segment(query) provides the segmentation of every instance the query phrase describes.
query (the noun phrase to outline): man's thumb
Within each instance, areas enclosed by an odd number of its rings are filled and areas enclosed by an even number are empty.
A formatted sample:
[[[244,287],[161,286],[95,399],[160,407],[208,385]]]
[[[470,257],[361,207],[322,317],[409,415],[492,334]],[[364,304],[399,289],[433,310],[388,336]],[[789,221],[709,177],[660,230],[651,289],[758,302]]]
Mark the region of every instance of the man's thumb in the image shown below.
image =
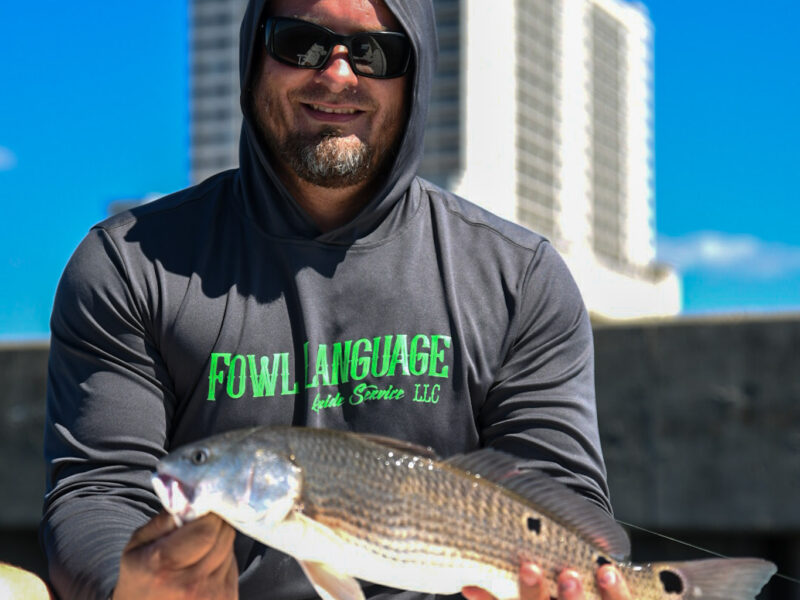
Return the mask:
[[[176,529],[177,525],[172,515],[164,511],[162,511],[147,523],[134,532],[125,550],[130,550],[147,544],[163,536]]]

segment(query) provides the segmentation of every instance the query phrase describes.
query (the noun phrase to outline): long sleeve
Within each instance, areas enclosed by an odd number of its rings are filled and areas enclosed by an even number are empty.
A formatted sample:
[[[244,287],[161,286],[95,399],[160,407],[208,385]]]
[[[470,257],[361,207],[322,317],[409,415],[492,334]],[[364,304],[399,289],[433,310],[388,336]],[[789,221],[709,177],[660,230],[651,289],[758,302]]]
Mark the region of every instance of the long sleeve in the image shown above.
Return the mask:
[[[564,262],[548,242],[541,242],[521,286],[517,311],[513,318],[511,343],[495,382],[487,395],[479,417],[482,442],[525,458],[526,465],[546,471],[610,511],[610,502],[598,430],[594,388],[593,343],[590,321],[579,291]]]
[[[150,473],[163,454],[174,401],[168,373],[151,339],[142,315],[146,308],[133,297],[125,264],[106,231],[96,228],[84,239],[67,266],[58,287],[51,322],[52,335],[48,371],[47,412],[44,447],[47,472],[47,488],[40,534],[49,561],[51,583],[61,598],[107,598],[116,582],[121,552],[133,531],[155,514],[158,503],[150,487]]]

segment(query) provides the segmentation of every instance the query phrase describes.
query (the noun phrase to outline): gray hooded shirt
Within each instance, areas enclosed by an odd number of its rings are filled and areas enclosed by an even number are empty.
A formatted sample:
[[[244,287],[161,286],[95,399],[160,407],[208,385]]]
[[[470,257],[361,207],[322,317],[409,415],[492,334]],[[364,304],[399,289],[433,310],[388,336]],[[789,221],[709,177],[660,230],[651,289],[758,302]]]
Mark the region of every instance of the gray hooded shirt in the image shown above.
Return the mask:
[[[53,310],[45,440],[47,487],[41,532],[54,588],[64,598],[107,598],[115,585],[121,552],[132,533],[160,509],[149,480],[156,463],[171,448],[214,433],[255,424],[289,424],[377,433],[432,447],[443,457],[489,445],[520,456],[525,464],[546,471],[610,511],[596,420],[591,329],[580,295],[562,260],[544,238],[499,218],[417,177],[437,45],[431,0],[385,0],[413,43],[408,121],[395,159],[373,199],[347,224],[323,234],[278,180],[254,123],[249,101],[268,1],[251,0],[241,28],[242,131],[239,169],[219,174],[198,185],[102,222],[92,229],[74,253],[60,281]],[[242,598],[312,599],[315,594],[294,560],[240,535],[235,544]],[[367,598],[421,598],[425,596],[364,585]]]

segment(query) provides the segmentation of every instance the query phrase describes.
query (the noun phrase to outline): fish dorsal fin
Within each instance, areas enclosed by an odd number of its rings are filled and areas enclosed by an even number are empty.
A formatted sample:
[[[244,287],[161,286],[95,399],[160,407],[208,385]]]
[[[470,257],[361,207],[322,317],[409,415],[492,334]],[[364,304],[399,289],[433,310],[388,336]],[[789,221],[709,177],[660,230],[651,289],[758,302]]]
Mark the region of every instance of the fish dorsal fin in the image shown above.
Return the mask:
[[[543,472],[532,469],[521,469],[519,465],[520,459],[495,449],[485,448],[474,452],[453,456],[444,463],[481,477],[499,485],[521,497],[547,516],[575,530],[579,535],[617,560],[623,560],[630,552],[630,542],[624,530],[606,511]]]
[[[437,460],[440,458],[431,447],[427,447],[382,435],[363,433],[359,433],[358,436],[367,440],[393,449],[398,451],[420,456],[426,458]]]

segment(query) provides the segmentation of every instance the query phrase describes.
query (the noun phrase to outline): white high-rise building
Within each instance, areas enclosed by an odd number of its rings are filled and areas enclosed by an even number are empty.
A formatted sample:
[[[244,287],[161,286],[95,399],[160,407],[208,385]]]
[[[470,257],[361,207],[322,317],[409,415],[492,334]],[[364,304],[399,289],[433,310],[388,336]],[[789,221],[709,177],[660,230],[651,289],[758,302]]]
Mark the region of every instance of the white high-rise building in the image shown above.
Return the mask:
[[[595,318],[618,319],[675,315],[680,311],[680,286],[676,273],[655,263],[653,120],[652,26],[644,6],[618,0],[519,0],[491,3],[480,0],[460,0],[463,147],[461,167],[452,184],[456,191],[497,213],[545,234],[564,255]]]
[[[421,174],[500,215],[546,235],[566,258],[594,318],[619,319],[676,315],[680,310],[680,286],[676,273],[655,263],[653,169],[652,28],[645,7],[620,0],[434,0],[440,40],[439,68],[432,95]],[[236,165],[240,124],[238,89],[238,25],[246,0],[192,0],[192,181]]]

